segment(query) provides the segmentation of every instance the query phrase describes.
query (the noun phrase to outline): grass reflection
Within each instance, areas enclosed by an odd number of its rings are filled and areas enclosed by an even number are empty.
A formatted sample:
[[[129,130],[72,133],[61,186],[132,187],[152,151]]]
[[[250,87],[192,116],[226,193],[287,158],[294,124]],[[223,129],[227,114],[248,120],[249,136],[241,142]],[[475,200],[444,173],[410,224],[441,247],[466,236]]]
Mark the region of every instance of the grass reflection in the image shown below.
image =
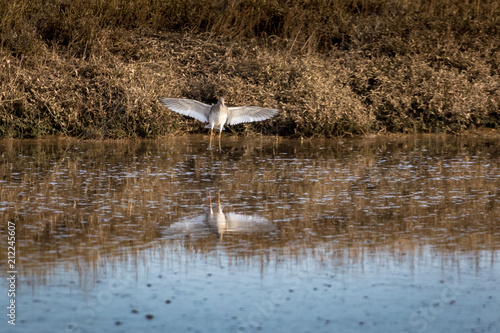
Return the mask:
[[[0,141],[0,199],[2,239],[5,243],[7,221],[15,221],[17,226],[17,259],[21,274],[37,276],[42,281],[58,267],[73,272],[98,271],[105,263],[146,261],[144,249],[160,249],[169,261],[184,256],[223,256],[233,264],[256,262],[264,266],[268,263],[294,259],[312,258],[318,263],[333,263],[340,267],[372,257],[411,264],[425,260],[425,248],[445,261],[457,255],[479,256],[489,251],[493,262],[500,245],[500,210],[498,205],[500,182],[499,139],[489,137],[417,136],[302,141],[267,138],[254,139],[231,137],[225,140],[222,154],[206,150],[204,137],[195,136],[151,141],[80,141],[71,139],[11,140]],[[178,224],[203,216],[209,207],[209,197],[215,198],[220,190],[224,213],[253,216],[267,226],[244,232],[235,230],[221,234],[221,230],[206,229],[201,235],[177,230]],[[1,251],[0,260],[6,263],[6,251]]]

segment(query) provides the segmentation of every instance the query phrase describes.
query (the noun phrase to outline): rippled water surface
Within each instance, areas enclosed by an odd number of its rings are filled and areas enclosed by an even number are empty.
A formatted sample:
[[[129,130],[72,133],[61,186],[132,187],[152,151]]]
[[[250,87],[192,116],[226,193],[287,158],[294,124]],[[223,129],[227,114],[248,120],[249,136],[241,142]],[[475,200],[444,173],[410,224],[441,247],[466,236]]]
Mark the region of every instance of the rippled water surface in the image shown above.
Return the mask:
[[[223,137],[222,152],[207,149],[208,136],[189,136],[151,141],[79,141],[67,139],[15,140],[0,141],[0,269],[8,276],[8,226],[15,223],[16,326],[8,325],[9,280],[1,279],[1,332],[243,332],[500,332],[500,139],[489,137],[418,136],[325,140],[287,140],[279,138],[249,138]]]

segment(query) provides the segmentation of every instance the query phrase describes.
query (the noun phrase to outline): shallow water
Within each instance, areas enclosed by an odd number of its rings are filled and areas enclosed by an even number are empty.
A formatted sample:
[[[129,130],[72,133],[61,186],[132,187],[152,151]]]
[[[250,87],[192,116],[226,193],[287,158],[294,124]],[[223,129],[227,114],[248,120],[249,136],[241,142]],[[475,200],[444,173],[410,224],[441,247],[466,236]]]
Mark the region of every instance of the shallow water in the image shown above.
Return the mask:
[[[0,271],[8,272],[8,222],[16,224],[16,327],[7,323],[9,281],[2,278],[2,332],[127,332],[139,330],[150,332],[492,332],[500,332],[500,263],[500,140],[494,137],[426,136],[382,137],[367,139],[305,140],[223,137],[222,152],[207,149],[208,136],[192,136],[151,141],[111,141],[95,142],[60,139],[0,141],[0,212],[1,232]]]

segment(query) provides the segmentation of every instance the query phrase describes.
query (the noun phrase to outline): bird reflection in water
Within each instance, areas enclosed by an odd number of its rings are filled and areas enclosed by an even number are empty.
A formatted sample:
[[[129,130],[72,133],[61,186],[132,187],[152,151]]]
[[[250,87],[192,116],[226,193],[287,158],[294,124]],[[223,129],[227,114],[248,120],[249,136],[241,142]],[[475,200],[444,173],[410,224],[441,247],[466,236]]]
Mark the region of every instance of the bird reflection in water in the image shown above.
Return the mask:
[[[170,237],[186,236],[191,237],[203,237],[212,234],[217,234],[222,239],[225,234],[240,234],[247,233],[268,232],[275,229],[274,224],[265,218],[255,214],[251,215],[232,213],[224,213],[222,207],[220,199],[220,190],[218,196],[218,209],[214,211],[210,194],[209,199],[210,206],[207,213],[191,218],[185,218],[178,222],[171,224],[165,233],[165,236]]]

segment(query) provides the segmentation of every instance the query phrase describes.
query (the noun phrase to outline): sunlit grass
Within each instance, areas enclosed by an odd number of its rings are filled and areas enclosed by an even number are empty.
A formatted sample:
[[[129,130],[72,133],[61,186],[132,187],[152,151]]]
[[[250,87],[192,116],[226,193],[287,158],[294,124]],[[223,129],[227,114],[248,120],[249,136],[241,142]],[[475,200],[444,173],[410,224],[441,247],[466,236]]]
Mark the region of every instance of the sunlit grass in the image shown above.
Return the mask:
[[[90,138],[157,137],[171,133],[203,131],[203,125],[172,113],[157,103],[161,96],[192,98],[212,103],[218,95],[225,95],[229,105],[255,104],[282,109],[280,116],[264,123],[238,126],[236,132],[325,137],[386,132],[461,132],[479,127],[498,127],[500,117],[499,48],[500,7],[498,1],[422,0],[415,1],[363,0],[275,1],[207,1],[201,0],[135,1],[46,1],[23,0],[1,2],[0,11],[0,137],[36,137],[49,134],[58,134]]]

